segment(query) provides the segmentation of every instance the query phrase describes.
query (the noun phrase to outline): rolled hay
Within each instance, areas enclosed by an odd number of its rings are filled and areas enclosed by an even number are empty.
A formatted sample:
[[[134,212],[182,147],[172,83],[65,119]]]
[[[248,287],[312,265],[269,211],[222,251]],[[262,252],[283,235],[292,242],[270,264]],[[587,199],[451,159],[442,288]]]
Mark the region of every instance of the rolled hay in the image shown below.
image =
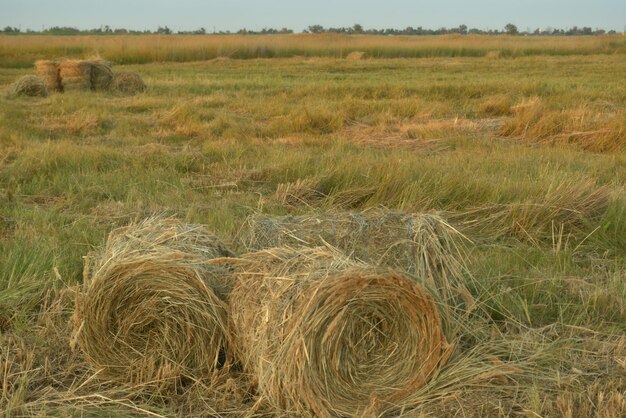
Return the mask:
[[[114,76],[112,69],[112,63],[108,61],[100,59],[95,59],[90,61],[91,68],[90,73],[91,79],[90,81],[92,90],[99,91],[109,90]]]
[[[62,86],[64,92],[73,91],[79,91],[90,90],[91,86],[91,65],[88,61],[82,60],[67,60],[59,63],[59,69]]]
[[[367,53],[362,51],[354,51],[349,53],[346,57],[347,60],[354,61],[365,60],[363,59],[367,58]]]
[[[277,248],[241,256],[248,262],[240,265],[230,302],[230,321],[237,354],[245,371],[255,377],[259,394],[275,408],[292,416],[372,416],[413,406],[414,394],[428,382],[446,362],[453,349],[448,342],[435,296],[425,287],[406,275],[390,271],[379,271],[328,249],[301,249]]]
[[[466,266],[467,251],[465,243],[470,241],[438,213],[411,213],[381,209],[372,209],[360,212],[334,212],[297,216],[272,216],[264,214],[254,214],[247,219],[240,234],[241,243],[249,252],[268,248],[286,246],[295,248],[330,244],[357,260],[378,266],[391,267],[419,277],[438,290],[444,300],[455,303],[460,302],[466,303],[467,293],[465,284],[468,279],[468,270]]]
[[[208,263],[209,259],[233,255],[222,242],[200,225],[188,225],[172,219],[150,218],[141,222],[112,231],[104,248],[91,256],[86,264],[83,288],[76,305],[74,338],[99,376],[132,384],[174,385],[209,375],[224,362],[227,348],[227,305],[223,298],[227,291],[230,274],[225,267]]]
[[[48,90],[46,86],[46,81],[40,77],[30,75],[26,75],[17,80],[9,86],[6,92],[7,97],[27,96],[32,97],[48,97]]]
[[[62,91],[62,87],[60,73],[59,63],[51,60],[39,60],[35,62],[35,72],[36,76],[43,78],[45,80],[47,88],[49,92],[58,92]]]
[[[131,72],[124,72],[120,73],[116,73],[113,77],[111,85],[111,90],[118,93],[126,95],[132,95],[143,92],[147,89],[147,87],[141,76],[139,74]]]

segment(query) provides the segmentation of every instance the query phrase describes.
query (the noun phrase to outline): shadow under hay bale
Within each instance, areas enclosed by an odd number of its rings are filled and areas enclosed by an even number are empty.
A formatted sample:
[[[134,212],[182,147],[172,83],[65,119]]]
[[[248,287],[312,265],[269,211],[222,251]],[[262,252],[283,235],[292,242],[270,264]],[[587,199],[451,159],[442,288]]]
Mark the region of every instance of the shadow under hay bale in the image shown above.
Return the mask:
[[[80,60],[68,60],[60,63],[59,65],[59,69],[63,92],[91,90],[91,65],[88,61]]]
[[[370,264],[393,267],[419,277],[438,290],[444,300],[451,301],[459,298],[459,292],[466,294],[467,269],[465,264],[466,250],[464,243],[468,240],[442,217],[436,214],[397,212],[377,209],[355,213],[339,212],[298,216],[285,216],[281,217],[257,214],[248,218],[240,236],[241,244],[249,251],[284,246],[295,247],[318,246],[328,244],[338,248],[353,258]]]
[[[139,74],[130,72],[124,72],[120,73],[116,73],[113,77],[111,88],[112,91],[120,94],[127,95],[132,95],[143,92],[147,89],[147,87],[141,76]]]
[[[221,265],[210,265],[206,260],[233,255],[220,240],[210,234],[201,225],[188,225],[172,219],[149,218],[139,223],[112,231],[103,250],[92,256],[90,263],[86,265],[83,291],[78,299],[75,313],[76,338],[91,365],[100,371],[99,376],[133,384],[144,383],[166,386],[209,375],[223,362],[227,347],[226,324],[226,302],[222,299],[229,290],[231,274]]]
[[[27,75],[20,78],[9,86],[6,92],[7,97],[27,96],[32,97],[48,97],[48,90],[46,86],[46,81],[40,77],[29,75]]]
[[[382,413],[412,407],[412,395],[426,384],[446,362],[453,350],[447,339],[438,306],[432,293],[413,279],[393,271],[380,271],[354,261],[335,251],[320,248],[295,250],[284,247],[243,255],[230,303],[233,336],[238,356],[245,370],[257,380],[259,395],[266,398],[273,407],[292,416],[377,416]]]
[[[92,90],[99,91],[104,91],[109,89],[111,85],[114,75],[113,76],[112,66],[111,62],[99,59],[90,61],[91,69],[90,73],[91,77],[91,86]]]
[[[35,62],[35,72],[36,76],[43,78],[45,80],[47,88],[50,93],[54,92],[58,92],[62,91],[62,86],[61,82],[60,73],[59,63],[49,60],[39,60]]]

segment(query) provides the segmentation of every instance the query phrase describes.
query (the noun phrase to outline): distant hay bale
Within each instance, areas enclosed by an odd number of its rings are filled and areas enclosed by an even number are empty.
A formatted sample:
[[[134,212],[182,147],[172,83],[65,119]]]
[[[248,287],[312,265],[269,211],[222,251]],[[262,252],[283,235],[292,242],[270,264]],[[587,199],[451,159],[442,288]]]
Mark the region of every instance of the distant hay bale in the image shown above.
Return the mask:
[[[459,292],[466,295],[465,286],[467,269],[465,263],[467,238],[451,225],[440,214],[420,213],[412,213],[374,209],[361,212],[335,212],[297,216],[273,216],[262,214],[256,214],[248,218],[240,235],[241,244],[249,251],[282,246],[296,247],[325,245],[326,243],[338,248],[355,259],[374,265],[393,267],[421,278],[438,290],[446,301],[458,300]]]
[[[410,277],[388,270],[380,271],[354,261],[335,251],[320,248],[296,250],[287,248],[276,248],[241,256],[247,262],[239,265],[230,305],[230,320],[237,354],[245,371],[256,379],[259,395],[266,398],[273,407],[290,416],[378,416],[382,413],[414,406],[415,393],[425,386],[447,361],[452,351],[444,331],[445,327],[435,298],[429,290]]]
[[[75,91],[91,90],[91,65],[88,61],[80,60],[66,60],[59,64],[61,82],[64,92]]]
[[[147,87],[141,76],[139,74],[130,72],[124,72],[120,73],[116,73],[113,78],[111,86],[111,90],[118,93],[126,95],[132,95],[143,92],[147,89]]]
[[[208,375],[223,363],[228,340],[226,332],[227,321],[225,295],[229,291],[231,274],[222,266],[208,263],[209,259],[233,255],[220,240],[210,234],[201,225],[188,225],[172,219],[150,218],[138,223],[112,231],[104,248],[86,265],[83,291],[78,299],[75,313],[76,339],[88,360],[99,372],[100,376],[132,384],[145,383],[168,385]]]
[[[43,78],[46,82],[47,88],[49,92],[58,92],[62,91],[62,86],[61,82],[60,73],[59,63],[54,61],[48,60],[39,60],[35,62],[35,74],[39,77]]]
[[[48,97],[48,91],[45,80],[40,77],[30,75],[26,75],[17,80],[9,86],[6,92],[7,97],[27,96],[32,97]]]
[[[490,50],[485,54],[485,58],[495,60],[499,59],[501,56],[501,51],[499,50]]]
[[[358,51],[353,51],[346,56],[346,59],[352,61],[358,61],[367,58],[367,54],[366,52]]]
[[[112,66],[111,62],[99,59],[90,61],[91,69],[91,78],[90,82],[91,84],[91,88],[96,91],[101,91],[108,90],[111,85],[113,79],[113,75]]]

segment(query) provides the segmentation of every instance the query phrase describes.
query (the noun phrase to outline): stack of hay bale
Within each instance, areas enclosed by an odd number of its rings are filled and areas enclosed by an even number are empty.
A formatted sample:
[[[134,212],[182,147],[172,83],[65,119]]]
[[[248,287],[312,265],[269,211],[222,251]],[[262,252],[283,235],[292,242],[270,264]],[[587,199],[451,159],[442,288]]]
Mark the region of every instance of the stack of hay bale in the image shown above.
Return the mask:
[[[455,347],[449,289],[440,282],[356,260],[331,247],[283,247],[266,248],[235,256],[222,242],[203,227],[156,217],[114,230],[101,250],[87,258],[84,281],[75,312],[75,339],[101,377],[138,385],[156,385],[160,390],[209,379],[233,361],[253,392],[277,413],[301,416],[376,416],[417,407],[424,389],[448,361]],[[443,262],[447,245],[429,239],[436,262]],[[434,233],[430,230],[412,235]],[[448,254],[448,261],[458,255]]]
[[[145,91],[147,87],[139,74],[126,72],[114,74],[112,70],[112,63],[100,58],[96,58],[89,60],[64,60],[60,61],[48,60],[40,60],[35,62],[35,70],[36,76],[27,76],[23,77],[11,86],[8,93],[10,97],[20,95],[45,97],[50,93],[56,92],[105,91],[110,91],[125,95],[132,95]],[[40,88],[43,83],[45,90]]]

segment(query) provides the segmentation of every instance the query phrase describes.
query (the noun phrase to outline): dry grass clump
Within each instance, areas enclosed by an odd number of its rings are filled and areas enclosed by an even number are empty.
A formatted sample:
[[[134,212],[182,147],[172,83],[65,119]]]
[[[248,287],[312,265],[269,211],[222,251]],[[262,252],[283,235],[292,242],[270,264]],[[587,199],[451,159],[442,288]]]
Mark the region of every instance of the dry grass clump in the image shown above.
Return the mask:
[[[346,60],[352,61],[356,61],[363,60],[367,57],[367,53],[362,51],[354,51],[350,53],[346,56]]]
[[[141,76],[139,74],[130,72],[124,72],[120,73],[116,73],[113,77],[111,85],[111,90],[118,93],[126,95],[132,95],[143,92],[147,89],[147,87]]]
[[[610,188],[606,186],[598,186],[593,179],[561,181],[550,186],[540,201],[514,203],[481,207],[453,215],[457,219],[464,230],[492,239],[507,235],[523,240],[538,241],[549,239],[562,239],[578,232],[590,221],[599,218],[608,206],[610,201]]]
[[[35,62],[35,75],[42,78],[46,80],[46,84],[49,92],[57,92],[62,91],[62,85],[60,76],[60,72],[59,63],[51,60],[39,60]]]
[[[478,112],[482,116],[491,117],[506,116],[511,113],[511,98],[507,95],[496,95],[487,98],[480,104]]]
[[[60,63],[59,65],[61,81],[64,92],[73,91],[82,91],[91,89],[91,65],[88,61],[80,60],[67,60]]]
[[[90,81],[92,90],[99,91],[108,90],[112,82],[114,76],[112,69],[112,63],[108,61],[100,59],[95,59],[90,61],[91,71],[91,79]]]
[[[29,75],[27,75],[20,78],[9,86],[6,93],[7,97],[27,96],[32,97],[48,97],[48,90],[46,86],[46,81],[40,77]]]
[[[208,264],[207,259],[233,255],[220,240],[211,235],[201,225],[188,225],[172,219],[149,218],[141,222],[112,231],[104,249],[93,257],[91,263],[86,266],[84,288],[76,309],[77,339],[89,362],[105,377],[131,383],[177,384],[182,381],[210,375],[224,360],[227,343],[226,328],[226,305],[223,299],[230,285],[226,269]]]
[[[413,406],[412,395],[425,385],[447,361],[452,351],[446,335],[435,297],[422,285],[405,275],[390,271],[378,271],[350,259],[335,251],[320,248],[296,250],[287,248],[275,248],[244,255],[231,297],[231,319],[237,353],[245,370],[257,380],[259,395],[280,411],[293,416],[377,416],[381,413]]]
[[[498,134],[521,139],[532,143],[551,144],[574,144],[584,149],[592,151],[605,152],[617,151],[626,149],[626,116],[623,111],[603,112],[592,109],[588,105],[562,110],[549,108],[540,98],[535,97],[524,101],[512,108],[513,117],[504,124]]]
[[[442,298],[449,300],[455,298],[459,291],[464,293],[466,272],[465,260],[466,252],[464,243],[469,240],[438,214],[412,213],[375,209],[361,212],[336,212],[298,216],[272,216],[257,214],[249,217],[241,234],[242,245],[249,250],[256,250],[281,246],[300,247],[325,245],[327,243],[338,248],[355,259],[379,266],[389,266],[414,275],[422,279],[440,291]]]

